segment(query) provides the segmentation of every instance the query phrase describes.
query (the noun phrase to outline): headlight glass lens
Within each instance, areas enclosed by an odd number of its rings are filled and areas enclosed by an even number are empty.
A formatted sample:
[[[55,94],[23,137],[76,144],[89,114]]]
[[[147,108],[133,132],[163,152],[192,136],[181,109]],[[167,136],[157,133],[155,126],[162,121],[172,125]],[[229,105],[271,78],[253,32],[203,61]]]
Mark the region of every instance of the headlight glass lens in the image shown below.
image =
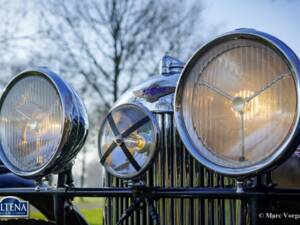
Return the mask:
[[[125,104],[114,109],[108,114],[101,127],[99,135],[99,142],[101,163],[113,174],[122,177],[133,177],[138,175],[148,166],[156,151],[157,131],[156,125],[152,117],[141,108],[132,104]]]
[[[210,49],[196,61],[183,85],[181,104],[185,127],[194,145],[200,147],[201,154],[209,160],[223,167],[238,168],[252,166],[269,157],[285,142],[294,126],[297,110],[297,99],[296,86],[291,71],[281,55],[277,54],[273,49],[257,41],[244,39],[235,39],[218,44]]]
[[[28,76],[20,79],[12,86],[2,103],[0,114],[1,121],[0,134],[2,148],[4,153],[13,166],[19,170],[25,172],[35,171],[44,166],[52,157],[56,151],[60,142],[63,131],[63,112],[59,95],[52,83],[42,76]]]

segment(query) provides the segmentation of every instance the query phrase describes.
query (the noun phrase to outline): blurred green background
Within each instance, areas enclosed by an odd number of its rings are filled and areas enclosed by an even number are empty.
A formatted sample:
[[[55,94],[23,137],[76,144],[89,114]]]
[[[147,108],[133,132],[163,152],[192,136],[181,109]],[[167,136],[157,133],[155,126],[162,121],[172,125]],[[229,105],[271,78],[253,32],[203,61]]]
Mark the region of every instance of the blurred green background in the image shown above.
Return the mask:
[[[104,200],[103,198],[75,198],[74,201],[76,207],[79,208],[84,217],[90,225],[102,225],[102,213],[103,208]],[[30,214],[30,218],[46,220],[46,219],[38,210],[33,207],[31,207]]]

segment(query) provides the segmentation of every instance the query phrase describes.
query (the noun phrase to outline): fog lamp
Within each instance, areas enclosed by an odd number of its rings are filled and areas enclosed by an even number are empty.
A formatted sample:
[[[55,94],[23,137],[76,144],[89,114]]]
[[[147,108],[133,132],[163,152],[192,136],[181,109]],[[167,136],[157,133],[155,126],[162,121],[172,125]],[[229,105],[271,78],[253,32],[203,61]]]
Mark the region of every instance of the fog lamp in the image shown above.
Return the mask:
[[[56,172],[64,169],[80,149],[84,142],[87,134],[88,124],[87,114],[83,104],[73,89],[62,80],[59,76],[45,68],[36,69],[23,72],[16,76],[8,85],[5,89],[0,101],[0,142],[1,146],[0,153],[1,159],[7,168],[18,175],[26,177],[38,177],[43,176],[51,172]]]
[[[102,123],[99,134],[99,151],[100,161],[111,174],[121,178],[133,178],[142,174],[148,167],[151,163],[158,149],[158,142],[159,138],[158,133],[158,126],[155,117],[146,109],[141,106],[133,104],[124,104],[112,109],[112,111],[107,115]]]
[[[294,151],[298,143],[299,129],[299,61],[295,54],[282,42],[273,36],[253,30],[241,29],[219,37],[200,48],[192,57],[187,64],[179,80],[175,96],[175,119],[180,136],[192,155],[207,167],[223,174],[239,176],[244,176],[263,171],[275,164],[279,164]]]

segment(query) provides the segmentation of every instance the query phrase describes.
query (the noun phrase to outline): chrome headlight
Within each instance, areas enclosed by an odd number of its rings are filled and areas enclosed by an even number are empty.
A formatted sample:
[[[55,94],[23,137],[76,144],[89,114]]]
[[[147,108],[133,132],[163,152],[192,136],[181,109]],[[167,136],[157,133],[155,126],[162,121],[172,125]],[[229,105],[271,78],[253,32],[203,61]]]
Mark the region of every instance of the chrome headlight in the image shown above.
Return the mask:
[[[37,177],[45,175],[50,172],[55,172],[64,168],[73,157],[77,154],[84,142],[87,134],[88,126],[88,120],[86,111],[82,102],[72,88],[65,83],[58,75],[44,68],[33,70],[23,72],[16,76],[7,86],[0,100],[0,142],[1,146],[0,153],[1,159],[7,168],[18,175],[26,177]]]
[[[99,134],[99,151],[100,161],[111,174],[121,178],[131,178],[139,176],[145,171],[152,161],[158,149],[158,142],[159,138],[158,131],[159,129],[155,117],[146,109],[140,106],[133,104],[123,104],[115,108],[107,115],[102,123]]]
[[[230,175],[243,176],[259,172],[279,162],[292,153],[298,143],[297,138],[299,134],[299,61],[295,54],[281,41],[270,35],[253,30],[245,29],[232,32],[219,37],[205,45],[194,54],[185,67],[179,80],[175,96],[175,118],[180,136],[190,152],[196,159],[206,166],[220,173]]]

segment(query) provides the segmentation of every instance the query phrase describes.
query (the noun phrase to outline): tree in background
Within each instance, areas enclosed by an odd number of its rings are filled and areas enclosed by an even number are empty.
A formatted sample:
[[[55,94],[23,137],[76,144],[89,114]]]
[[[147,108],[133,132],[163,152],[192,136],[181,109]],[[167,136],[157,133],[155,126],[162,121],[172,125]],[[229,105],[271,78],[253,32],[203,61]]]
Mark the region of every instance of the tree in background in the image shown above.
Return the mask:
[[[184,59],[192,52],[192,47],[196,48],[200,44],[198,38],[196,47],[194,43],[197,29],[194,29],[197,22],[197,28],[201,19],[202,7],[199,1],[192,2],[165,0],[84,0],[80,1],[74,0],[49,0],[45,1],[33,0],[26,4],[20,0],[14,0],[10,1],[0,0],[3,6],[0,10],[0,15],[8,24],[2,23],[3,28],[0,36],[0,40],[9,40],[12,46],[20,43],[28,49],[24,51],[26,60],[16,67],[12,59],[9,67],[15,70],[22,70],[29,66],[48,66],[62,75],[78,90],[83,98],[88,109],[91,127],[87,146],[96,146],[96,138],[101,117],[108,110],[121,94],[150,75],[157,73],[160,60],[165,53]],[[82,171],[86,171],[85,162],[89,147],[85,147],[82,159]],[[10,47],[6,52],[13,55],[14,50]],[[85,184],[83,173],[80,184]],[[15,48],[16,52],[19,53],[19,49]],[[16,29],[12,29],[15,25]]]
[[[6,0],[0,0],[0,51],[1,55],[0,60],[0,88],[3,88],[11,75],[20,71],[24,67],[23,65],[25,62],[26,52],[31,52],[31,49],[28,48],[28,43],[33,41],[36,36],[37,38],[37,30],[28,29],[24,29],[24,23],[21,22],[27,17],[29,11],[24,9],[29,9],[29,5],[26,1]]]
[[[190,47],[194,24],[201,12],[199,3],[187,4],[181,1],[175,1],[145,0],[141,1],[131,0],[87,0],[83,1],[71,0],[51,0],[40,2],[40,9],[39,26],[43,41],[50,48],[48,52],[52,52],[51,60],[57,61],[60,70],[71,79],[76,77],[75,86],[80,86],[81,94],[86,98],[92,126],[98,127],[101,115],[108,110],[121,94],[148,76],[157,72],[160,59],[166,52],[178,56],[184,55]],[[81,185],[85,184],[84,173],[86,169],[86,148],[82,153],[82,166]],[[98,129],[93,129],[90,134],[94,138],[89,141],[95,145]]]
[[[84,81],[84,86],[91,89],[97,96],[98,101],[107,109],[111,107],[112,103],[117,100],[118,96],[123,93],[135,83],[139,82],[146,75],[152,74],[156,71],[159,60],[165,52],[174,53],[178,55],[189,46],[191,34],[194,32],[193,25],[200,12],[200,6],[195,4],[187,6],[183,1],[173,1],[145,0],[141,1],[131,0],[87,0],[83,1],[71,0],[50,0],[41,2],[40,27],[44,34],[43,38],[51,47],[55,46],[55,58],[61,65],[61,69],[76,76],[80,74]]]

